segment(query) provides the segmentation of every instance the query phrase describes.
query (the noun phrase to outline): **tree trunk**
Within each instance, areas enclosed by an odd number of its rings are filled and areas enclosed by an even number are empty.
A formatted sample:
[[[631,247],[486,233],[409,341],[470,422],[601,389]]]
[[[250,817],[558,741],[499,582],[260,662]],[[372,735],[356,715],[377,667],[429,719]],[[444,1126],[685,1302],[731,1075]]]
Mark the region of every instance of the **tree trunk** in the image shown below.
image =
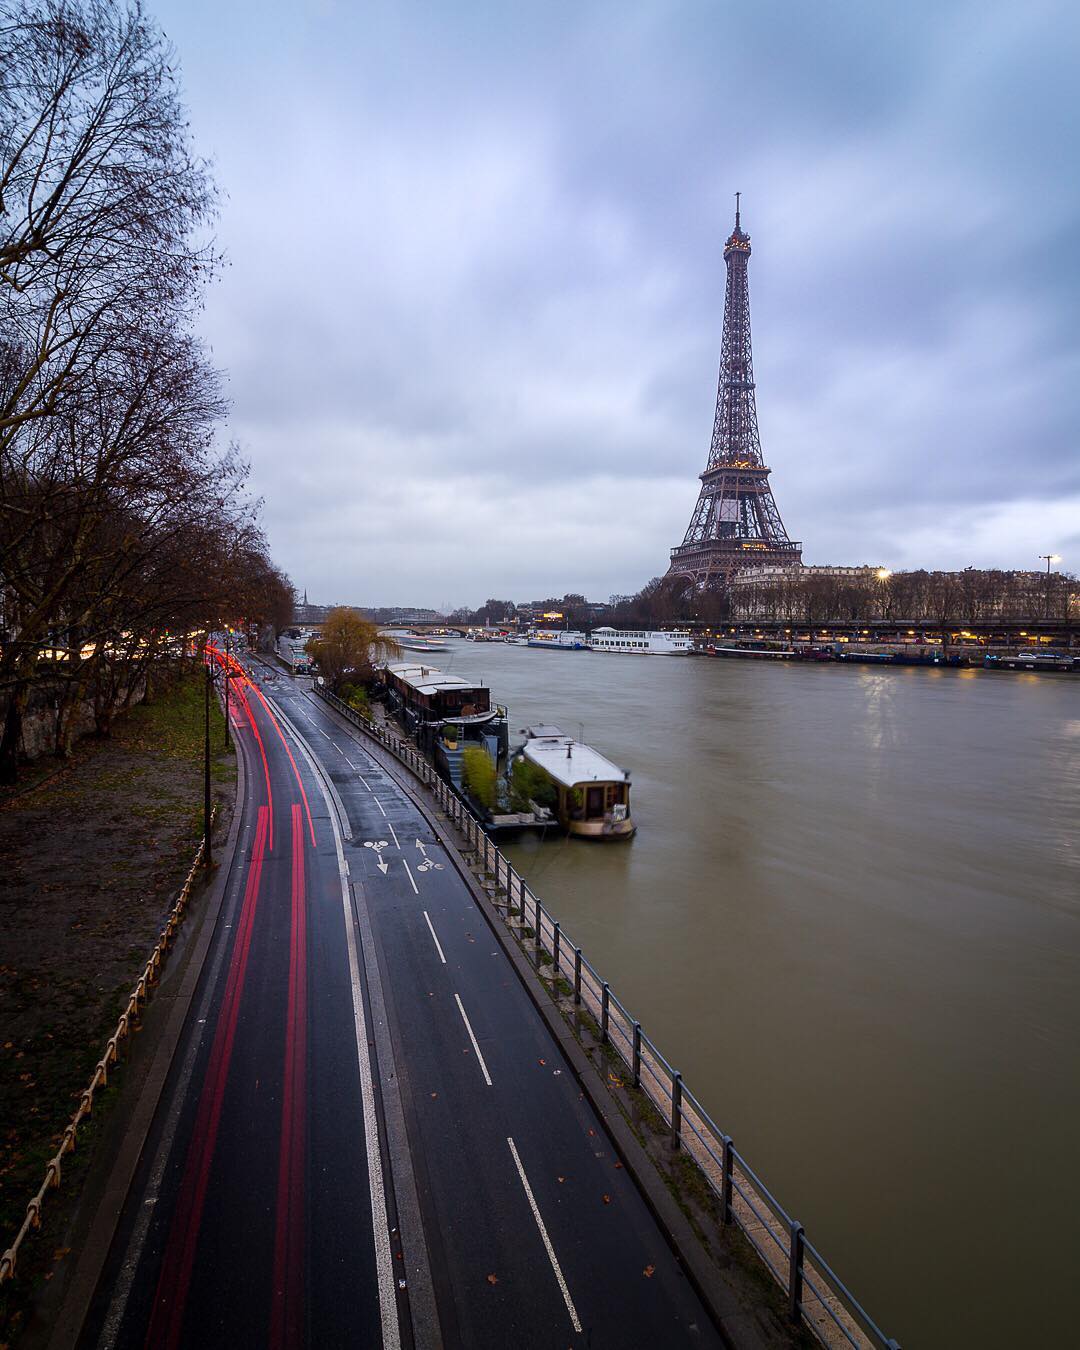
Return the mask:
[[[14,685],[9,700],[4,721],[3,733],[0,737],[0,784],[11,785],[17,783],[19,747],[21,739],[23,714],[28,696],[29,682],[22,679]]]

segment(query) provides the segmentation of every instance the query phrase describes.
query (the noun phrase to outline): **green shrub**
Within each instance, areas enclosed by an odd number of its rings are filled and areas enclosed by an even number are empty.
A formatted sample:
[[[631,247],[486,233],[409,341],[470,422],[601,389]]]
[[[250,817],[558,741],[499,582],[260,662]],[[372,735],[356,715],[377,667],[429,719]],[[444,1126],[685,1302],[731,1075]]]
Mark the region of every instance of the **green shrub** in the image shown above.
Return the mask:
[[[519,758],[514,761],[511,776],[511,800],[514,810],[519,811],[529,810],[529,801],[534,801],[537,805],[553,808],[557,800],[557,792],[554,784],[544,771],[529,761]]]
[[[465,748],[463,752],[463,784],[467,793],[483,807],[490,809],[494,806],[496,799],[496,767],[494,762],[486,751],[480,746],[472,745]]]

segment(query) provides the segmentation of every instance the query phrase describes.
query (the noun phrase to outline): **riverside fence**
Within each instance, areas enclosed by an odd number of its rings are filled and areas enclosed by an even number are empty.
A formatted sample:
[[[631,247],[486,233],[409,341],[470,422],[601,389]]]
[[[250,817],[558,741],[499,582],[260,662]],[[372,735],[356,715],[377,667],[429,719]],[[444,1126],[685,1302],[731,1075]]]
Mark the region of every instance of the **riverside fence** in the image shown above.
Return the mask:
[[[792,1321],[805,1325],[823,1346],[900,1350],[899,1343],[883,1332],[805,1234],[804,1226],[783,1208],[735,1145],[731,1136],[722,1131],[600,974],[485,832],[481,821],[408,739],[370,721],[316,682],[314,692],[341,715],[386,748],[426,786],[477,857],[485,889],[497,912],[549,982],[557,1003],[569,1003],[571,1017],[583,1011],[592,1017],[600,1043],[609,1047],[623,1063],[630,1084],[641,1091],[661,1117],[673,1151],[683,1151],[697,1164],[713,1195],[721,1223],[738,1225],[784,1293]]]

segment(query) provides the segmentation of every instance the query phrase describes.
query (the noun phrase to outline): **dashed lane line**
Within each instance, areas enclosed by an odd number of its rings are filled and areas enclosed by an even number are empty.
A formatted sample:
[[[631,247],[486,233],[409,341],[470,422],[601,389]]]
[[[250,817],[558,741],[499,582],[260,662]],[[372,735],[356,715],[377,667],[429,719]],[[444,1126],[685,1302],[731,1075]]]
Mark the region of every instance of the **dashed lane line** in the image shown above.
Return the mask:
[[[415,894],[419,894],[413,875],[406,858],[402,858],[403,863],[413,889]]]
[[[493,1085],[483,1056],[459,995],[455,993],[455,999],[466,1028],[485,1081],[489,1087]]]
[[[531,1210],[565,1303],[574,1331],[581,1334],[582,1327],[561,1268],[537,1204],[513,1138],[508,1136],[507,1141]]]
[[[427,911],[425,910],[423,914],[436,948],[440,961],[446,965],[446,958]]]
[[[382,804],[376,796],[374,799],[376,805],[385,818],[387,814]]]
[[[387,823],[389,830],[394,840],[395,845],[401,852],[401,847],[392,824],[388,819]]]

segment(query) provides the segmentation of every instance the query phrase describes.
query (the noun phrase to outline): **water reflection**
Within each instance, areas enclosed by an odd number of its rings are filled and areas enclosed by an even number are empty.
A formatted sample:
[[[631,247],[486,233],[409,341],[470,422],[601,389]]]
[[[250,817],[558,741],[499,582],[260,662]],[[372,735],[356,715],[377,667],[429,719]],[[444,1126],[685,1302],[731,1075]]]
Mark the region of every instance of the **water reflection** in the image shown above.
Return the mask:
[[[1053,1345],[1071,1342],[1075,1215],[1080,1201],[1071,1140],[1080,1126],[1080,858],[1075,837],[1080,804],[1080,683],[1061,677],[951,670],[895,670],[573,654],[455,643],[456,673],[486,676],[515,728],[543,719],[576,730],[632,773],[637,836],[629,845],[523,841],[510,853],[554,912],[862,1298],[903,1343],[927,1347]],[[997,1278],[993,1300],[986,1299],[988,1249]]]

